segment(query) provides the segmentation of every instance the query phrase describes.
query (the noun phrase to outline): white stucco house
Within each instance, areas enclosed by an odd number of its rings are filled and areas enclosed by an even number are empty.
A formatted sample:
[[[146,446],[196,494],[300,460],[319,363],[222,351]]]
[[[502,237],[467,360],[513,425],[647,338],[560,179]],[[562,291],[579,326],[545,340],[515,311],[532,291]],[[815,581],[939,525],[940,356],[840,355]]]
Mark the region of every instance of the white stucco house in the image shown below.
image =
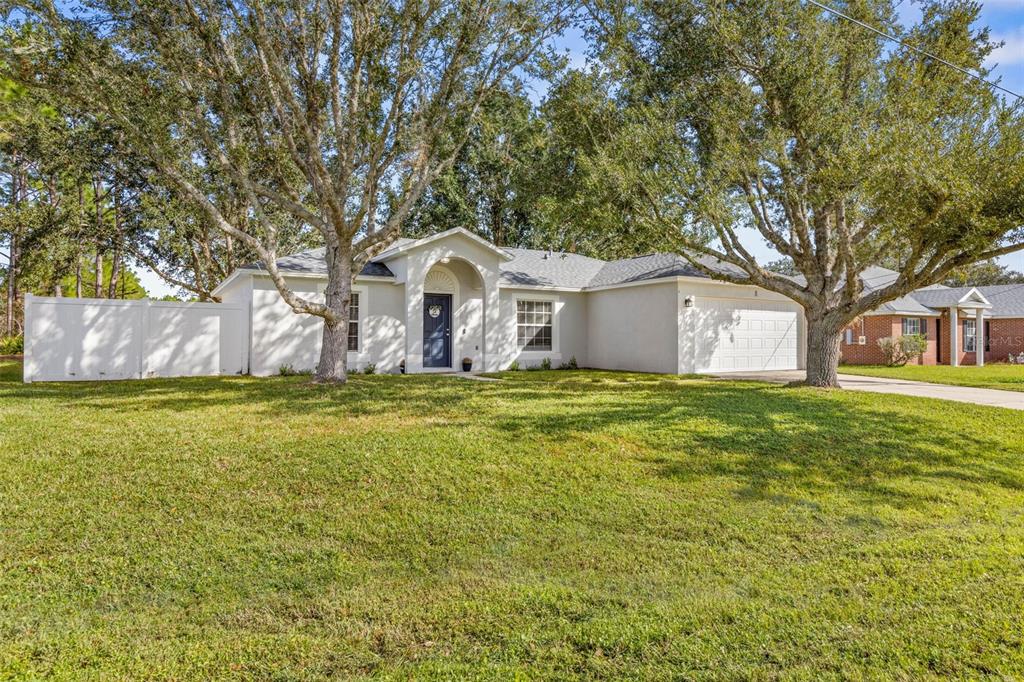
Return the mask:
[[[806,329],[801,308],[793,300],[757,287],[731,284],[709,279],[676,254],[656,254],[608,262],[575,254],[499,247],[465,230],[456,229],[421,239],[402,239],[363,268],[354,283],[349,344],[349,368],[358,370],[372,363],[378,372],[443,372],[460,370],[463,358],[471,358],[474,371],[506,369],[514,360],[525,368],[549,359],[555,367],[574,358],[580,367],[673,373],[802,368]],[[292,312],[259,265],[238,268],[214,292],[224,303],[249,312],[246,368],[253,375],[276,374],[285,364],[297,370],[314,368],[319,354],[321,320]],[[322,297],[326,282],[322,249],[281,258],[277,263],[292,288],[305,297]]]

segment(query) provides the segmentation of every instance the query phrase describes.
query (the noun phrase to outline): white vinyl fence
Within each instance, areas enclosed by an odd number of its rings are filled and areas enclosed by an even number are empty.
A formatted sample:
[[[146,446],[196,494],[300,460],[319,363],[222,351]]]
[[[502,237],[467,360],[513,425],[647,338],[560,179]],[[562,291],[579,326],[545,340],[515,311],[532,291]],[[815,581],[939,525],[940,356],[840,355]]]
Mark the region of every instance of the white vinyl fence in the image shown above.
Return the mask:
[[[192,303],[159,301],[55,298],[26,295],[25,322],[24,381],[106,380],[115,379],[239,374],[248,372],[249,316],[247,307],[220,303]]]

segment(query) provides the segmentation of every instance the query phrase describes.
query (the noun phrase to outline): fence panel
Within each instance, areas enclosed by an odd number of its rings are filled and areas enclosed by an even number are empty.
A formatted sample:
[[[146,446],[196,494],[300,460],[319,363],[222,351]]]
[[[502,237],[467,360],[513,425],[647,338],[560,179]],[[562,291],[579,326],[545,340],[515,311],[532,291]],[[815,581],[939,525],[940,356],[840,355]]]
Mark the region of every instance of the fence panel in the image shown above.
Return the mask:
[[[135,301],[39,297],[27,295],[25,305],[25,381],[105,380],[135,378],[240,374],[248,371],[248,307],[218,303],[190,303],[141,300]]]

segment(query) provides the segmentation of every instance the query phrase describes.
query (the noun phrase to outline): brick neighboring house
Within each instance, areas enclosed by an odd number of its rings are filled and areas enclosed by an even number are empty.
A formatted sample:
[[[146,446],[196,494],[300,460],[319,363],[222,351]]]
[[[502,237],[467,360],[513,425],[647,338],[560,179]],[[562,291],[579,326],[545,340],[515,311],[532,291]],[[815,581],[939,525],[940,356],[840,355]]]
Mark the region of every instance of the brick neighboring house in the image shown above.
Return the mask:
[[[877,340],[886,337],[896,337],[907,334],[921,334],[927,338],[927,350],[912,364],[933,365],[939,364],[974,365],[989,362],[1006,362],[1010,354],[1017,356],[1024,351],[1024,285],[1006,285],[952,288],[939,285],[934,285],[913,292],[866,314],[845,330],[841,344],[842,362],[846,364],[881,364],[885,361]],[[898,274],[883,268],[869,268],[863,276],[867,291],[889,284]],[[979,345],[985,349],[981,356],[975,351]]]

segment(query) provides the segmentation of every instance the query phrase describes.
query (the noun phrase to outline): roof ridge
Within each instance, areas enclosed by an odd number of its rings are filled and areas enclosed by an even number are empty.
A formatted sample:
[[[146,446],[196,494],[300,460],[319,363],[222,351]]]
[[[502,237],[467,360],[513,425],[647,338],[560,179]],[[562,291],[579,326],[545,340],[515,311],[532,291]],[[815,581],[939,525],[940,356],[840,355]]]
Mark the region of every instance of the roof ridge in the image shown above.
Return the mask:
[[[585,258],[602,262],[608,262],[606,260],[571,251],[551,249],[540,249],[524,247],[517,247],[507,246],[505,247],[499,247],[507,250],[518,251],[542,253],[553,253],[577,256],[581,258]]]

